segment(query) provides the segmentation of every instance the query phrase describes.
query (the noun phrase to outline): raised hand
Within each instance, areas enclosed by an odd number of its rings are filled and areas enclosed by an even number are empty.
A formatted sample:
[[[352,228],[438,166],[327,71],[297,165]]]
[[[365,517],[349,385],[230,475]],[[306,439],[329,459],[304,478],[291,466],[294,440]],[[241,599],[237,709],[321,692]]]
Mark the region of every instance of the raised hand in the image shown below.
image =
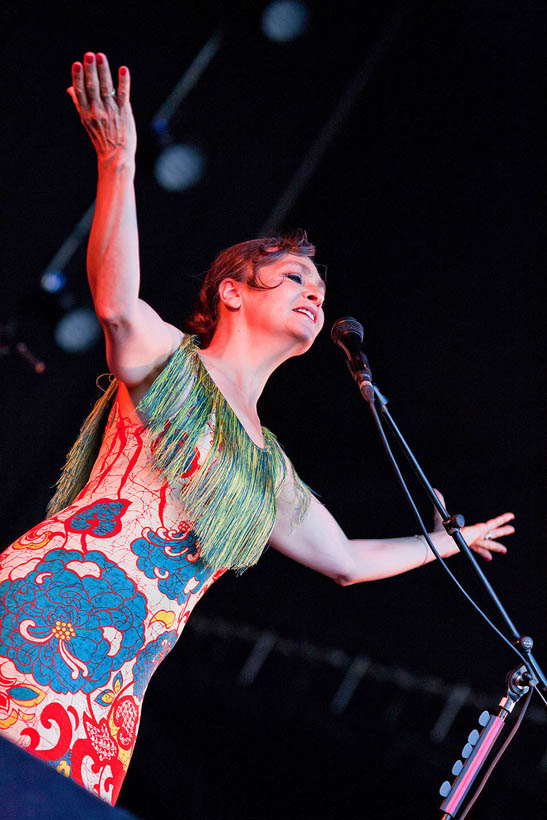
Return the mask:
[[[461,531],[470,548],[486,560],[491,561],[493,552],[505,554],[508,551],[504,544],[495,539],[515,533],[515,527],[507,523],[514,519],[514,514],[508,512],[490,519],[483,523],[463,527]]]
[[[461,533],[471,549],[486,560],[491,561],[493,552],[505,554],[507,550],[504,544],[495,539],[515,533],[515,528],[507,522],[514,520],[514,514],[508,512],[488,520],[485,522],[463,527]],[[444,527],[440,516],[435,507],[434,514],[434,532],[444,531]],[[442,504],[446,507],[444,498],[441,492],[436,489],[434,490]]]
[[[118,90],[114,88],[112,77],[106,56],[101,53],[86,52],[83,63],[75,62],[72,66],[72,86],[67,89],[77,109],[83,124],[90,137],[98,156],[99,162],[107,163],[118,155],[133,159],[136,148],[136,130],[130,103],[130,75],[126,66],[120,67],[118,75]]]

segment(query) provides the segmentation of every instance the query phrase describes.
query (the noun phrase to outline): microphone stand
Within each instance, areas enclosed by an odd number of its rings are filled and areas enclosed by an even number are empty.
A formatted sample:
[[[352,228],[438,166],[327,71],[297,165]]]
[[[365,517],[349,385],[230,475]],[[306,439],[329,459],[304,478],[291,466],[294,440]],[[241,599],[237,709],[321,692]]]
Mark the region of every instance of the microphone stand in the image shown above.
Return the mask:
[[[498,737],[511,710],[523,694],[534,688],[547,692],[547,681],[543,672],[532,654],[533,639],[519,632],[475,558],[460,530],[465,524],[462,514],[449,514],[437,495],[387,408],[388,401],[372,381],[370,370],[366,356],[361,351],[358,356],[360,366],[356,367],[356,360],[348,361],[348,367],[364,400],[368,403],[383,443],[399,477],[399,470],[384,433],[380,417],[385,421],[403,452],[422,486],[441,517],[445,529],[465,556],[509,630],[513,644],[524,665],[511,671],[506,675],[507,693],[500,703],[500,712],[496,718],[484,713],[483,730],[480,734],[475,730],[469,735],[469,741],[462,753],[462,757],[469,758],[464,766],[459,760],[451,771],[457,776],[451,786],[447,780],[441,788],[441,795],[446,798],[441,807],[443,813],[442,820],[454,818]],[[416,506],[406,487],[409,501],[421,526],[421,520]],[[466,809],[465,816],[471,807],[473,800]],[[489,774],[483,779],[483,786]]]

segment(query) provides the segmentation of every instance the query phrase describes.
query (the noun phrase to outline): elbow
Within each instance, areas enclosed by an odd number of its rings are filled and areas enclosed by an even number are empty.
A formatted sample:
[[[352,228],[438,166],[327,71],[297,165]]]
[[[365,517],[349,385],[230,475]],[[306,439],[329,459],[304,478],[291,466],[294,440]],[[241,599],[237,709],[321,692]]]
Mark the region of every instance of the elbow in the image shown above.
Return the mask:
[[[329,570],[326,574],[339,586],[348,586],[356,583],[357,577],[357,569],[354,556],[352,553],[348,540],[345,538],[343,543],[339,544],[338,548],[332,552]]]
[[[111,331],[117,331],[121,328],[128,327],[130,324],[130,317],[122,310],[107,305],[95,303],[95,312],[98,320],[103,329]]]
[[[353,578],[347,574],[339,574],[331,576],[336,584],[339,586],[345,587],[351,585],[355,582]]]
[[[339,586],[345,587],[354,584],[356,581],[355,568],[353,562],[347,561],[341,566],[337,567],[335,571],[331,573],[331,577],[335,583]]]

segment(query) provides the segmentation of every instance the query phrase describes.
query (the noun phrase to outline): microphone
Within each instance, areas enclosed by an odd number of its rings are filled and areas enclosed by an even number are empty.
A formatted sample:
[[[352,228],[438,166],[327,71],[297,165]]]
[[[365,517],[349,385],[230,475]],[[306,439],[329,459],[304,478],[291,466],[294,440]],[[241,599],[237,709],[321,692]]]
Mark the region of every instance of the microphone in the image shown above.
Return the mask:
[[[361,348],[363,337],[363,327],[358,321],[351,317],[345,317],[337,320],[331,328],[331,340],[341,348],[346,355],[348,367],[364,398],[369,402],[373,396],[372,385],[372,376],[368,360]]]

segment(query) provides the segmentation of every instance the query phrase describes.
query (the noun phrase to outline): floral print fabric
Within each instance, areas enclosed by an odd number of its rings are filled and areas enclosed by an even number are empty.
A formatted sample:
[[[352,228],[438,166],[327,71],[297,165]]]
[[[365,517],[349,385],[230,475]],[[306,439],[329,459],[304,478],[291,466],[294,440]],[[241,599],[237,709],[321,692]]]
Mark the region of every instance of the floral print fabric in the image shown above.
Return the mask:
[[[116,802],[136,739],[142,702],[151,675],[176,642],[196,602],[223,571],[213,571],[201,561],[196,536],[173,489],[148,465],[150,452],[145,430],[138,419],[122,417],[118,399],[112,410],[100,452],[89,481],[74,504],[30,530],[0,555],[0,732],[110,803]],[[207,426],[182,480],[188,482],[197,473],[210,446],[212,431]]]

